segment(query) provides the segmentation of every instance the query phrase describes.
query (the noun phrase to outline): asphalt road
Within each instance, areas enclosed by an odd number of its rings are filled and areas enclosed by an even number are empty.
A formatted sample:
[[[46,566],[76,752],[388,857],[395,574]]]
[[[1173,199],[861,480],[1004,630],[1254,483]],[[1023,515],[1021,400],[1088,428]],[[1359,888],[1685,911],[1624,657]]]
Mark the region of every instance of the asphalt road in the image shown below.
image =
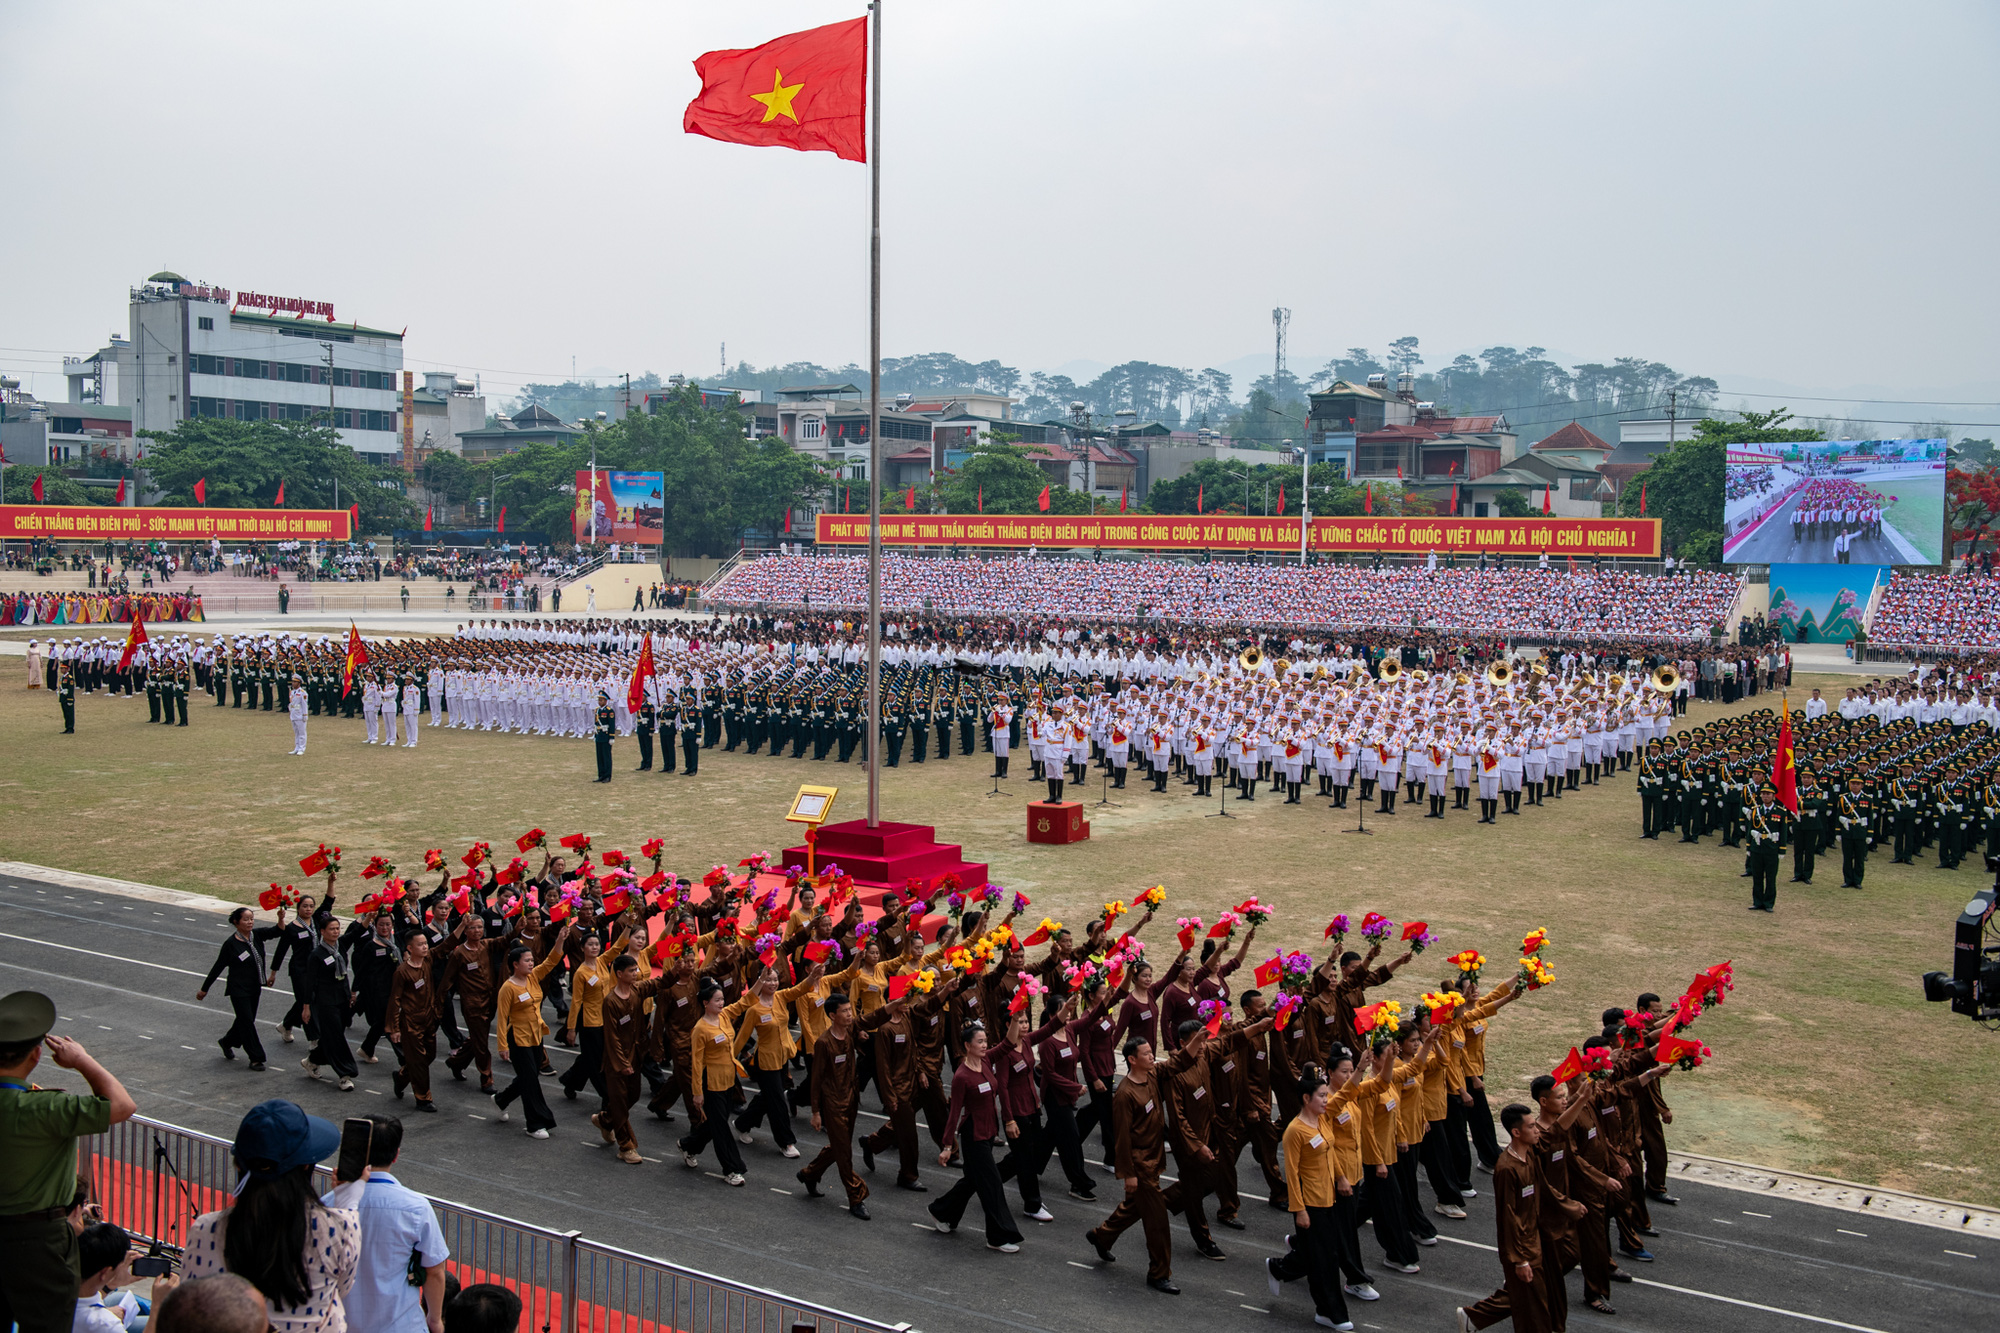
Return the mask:
[[[1122,1241],[1117,1265],[1102,1267],[1080,1237],[1108,1208],[1069,1200],[1052,1172],[1051,1225],[1019,1220],[1027,1241],[1019,1256],[993,1255],[981,1243],[977,1203],[955,1237],[935,1234],[917,1196],[892,1189],[893,1166],[874,1174],[871,1223],[850,1220],[835,1197],[810,1202],[765,1134],[746,1150],[751,1180],[742,1190],[679,1166],[672,1138],[681,1126],[638,1121],[644,1167],[617,1164],[585,1121],[594,1099],[570,1103],[548,1088],[560,1125],[545,1144],[490,1120],[491,1102],[439,1070],[439,1116],[409,1116],[400,1179],[432,1194],[882,1320],[938,1329],[1153,1333],[1162,1317],[1229,1329],[1311,1324],[1312,1307],[1300,1282],[1271,1299],[1258,1261],[1283,1249],[1289,1218],[1245,1197],[1247,1232],[1216,1231],[1229,1260],[1204,1262],[1176,1226],[1176,1300],[1145,1289],[1143,1244],[1136,1230]],[[203,1006],[193,996],[227,929],[219,916],[0,876],[0,991],[40,988],[57,1001],[60,1030],[84,1042],[135,1094],[143,1114],[228,1138],[248,1106],[281,1095],[327,1117],[397,1109],[388,1092],[391,1064],[364,1065],[355,1093],[307,1080],[296,1064],[305,1047],[279,1043],[274,1022],[289,1001],[279,987],[262,1004],[271,1069],[259,1075],[221,1059],[214,1043],[231,1021],[219,984]],[[1697,1331],[1838,1328],[1879,1333],[2000,1326],[2000,1268],[1986,1243],[1948,1231],[1683,1182],[1679,1207],[1655,1207],[1657,1263],[1626,1265],[1638,1280],[1614,1287],[1615,1318],[1582,1309],[1580,1277],[1571,1274],[1573,1328]],[[1438,1219],[1445,1240],[1423,1254],[1423,1272],[1405,1277],[1388,1271],[1365,1228],[1362,1248],[1384,1298],[1349,1306],[1359,1329],[1452,1330],[1452,1308],[1483,1296],[1499,1283],[1490,1201],[1483,1191],[1463,1223]],[[956,1175],[927,1164],[923,1176],[936,1191]],[[801,1147],[809,1157],[820,1141],[798,1120]],[[1255,1188],[1258,1173],[1245,1154],[1245,1189]],[[570,1055],[551,1047],[558,1069]],[[1100,1197],[1116,1193],[1107,1173]]]

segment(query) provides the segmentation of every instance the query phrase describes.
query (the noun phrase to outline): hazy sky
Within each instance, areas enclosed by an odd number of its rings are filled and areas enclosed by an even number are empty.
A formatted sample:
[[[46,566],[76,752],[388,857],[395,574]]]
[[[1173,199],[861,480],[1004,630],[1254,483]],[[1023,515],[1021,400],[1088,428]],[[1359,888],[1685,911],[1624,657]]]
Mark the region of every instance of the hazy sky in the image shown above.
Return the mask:
[[[885,354],[946,350],[1032,369],[1140,358],[1200,368],[1269,349],[1271,307],[1292,307],[1293,369],[1310,373],[1333,351],[1416,333],[1433,363],[1495,343],[1539,344],[1581,360],[1637,354],[1720,379],[1911,396],[1953,389],[2000,399],[1994,218],[2000,209],[2000,11],[1987,0],[1925,3],[1358,3],[889,0],[884,87]],[[1,209],[0,365],[60,397],[59,354],[87,354],[126,325],[126,287],[162,267],[239,289],[333,301],[339,318],[408,330],[408,364],[481,374],[490,395],[579,370],[714,374],[718,358],[836,363],[866,358],[866,168],[828,156],[725,145],[680,132],[695,56],[858,14],[859,0],[608,3],[0,3],[10,42],[0,98],[9,187]]]

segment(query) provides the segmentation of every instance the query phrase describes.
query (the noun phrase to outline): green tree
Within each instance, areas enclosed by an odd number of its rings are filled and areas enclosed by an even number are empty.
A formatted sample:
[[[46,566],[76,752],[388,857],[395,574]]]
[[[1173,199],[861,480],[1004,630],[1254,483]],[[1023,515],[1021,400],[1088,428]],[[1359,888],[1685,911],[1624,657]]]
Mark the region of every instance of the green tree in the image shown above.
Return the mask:
[[[168,505],[193,505],[195,482],[204,481],[207,508],[271,507],[282,484],[287,508],[326,509],[360,505],[362,530],[373,531],[410,526],[418,510],[404,493],[405,477],[399,468],[373,466],[340,441],[337,431],[319,422],[241,421],[207,417],[183,420],[171,431],[140,431],[154,442],[142,465]]]
[[[1530,516],[1534,510],[1527,497],[1518,487],[1505,487],[1494,494],[1494,504],[1499,516],[1513,518]]]
[[[43,480],[43,504],[69,506],[109,504],[116,491],[82,486],[55,467],[12,464],[4,469],[6,499],[8,503],[34,504],[31,488],[37,476]]]
[[[1018,444],[1019,436],[997,432],[971,446],[966,458],[956,467],[941,474],[937,488],[937,498],[950,513],[1030,514],[1039,512],[1036,500],[1049,477]],[[1052,513],[1057,489],[1051,487]]]

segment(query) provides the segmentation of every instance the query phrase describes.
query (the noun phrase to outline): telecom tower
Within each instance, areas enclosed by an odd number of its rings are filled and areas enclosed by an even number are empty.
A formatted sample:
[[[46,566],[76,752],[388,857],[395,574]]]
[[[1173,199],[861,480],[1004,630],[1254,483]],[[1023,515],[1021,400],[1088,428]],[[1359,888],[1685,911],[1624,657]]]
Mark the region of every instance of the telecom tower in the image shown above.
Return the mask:
[[[1279,307],[1272,310],[1272,318],[1275,334],[1275,356],[1273,385],[1274,391],[1280,387],[1286,373],[1286,341],[1291,312],[1288,308]]]

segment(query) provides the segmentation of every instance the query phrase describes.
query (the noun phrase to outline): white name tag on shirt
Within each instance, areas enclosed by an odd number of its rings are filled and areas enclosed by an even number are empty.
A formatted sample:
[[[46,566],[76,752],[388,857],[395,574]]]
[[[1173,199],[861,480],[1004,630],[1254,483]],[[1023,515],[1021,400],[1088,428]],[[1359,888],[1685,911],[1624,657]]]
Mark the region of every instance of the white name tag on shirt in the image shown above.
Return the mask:
[[[1524,1198],[1533,1196],[1536,1188],[1532,1185],[1527,1185],[1520,1188],[1520,1197]]]
[[[711,1040],[716,1044],[721,1044],[725,1043],[726,1039],[724,1035],[718,1033]]]
[[[1232,1060],[1224,1063],[1222,1067],[1222,1072],[1227,1073],[1233,1071],[1236,1063]]]
[[[894,1035],[894,1043],[899,1044],[906,1042],[906,1034],[898,1033]]]
[[[240,953],[238,961],[249,961],[251,955],[247,950]]]
[[[631,1015],[627,1014],[619,1017],[618,1022],[621,1025],[628,1023],[631,1019]]]
[[[1392,1112],[1397,1109],[1398,1103],[1395,1098],[1384,1098],[1381,1104],[1382,1108],[1385,1112]]]
[[[1059,1049],[1059,1057],[1068,1058],[1072,1056],[1072,1049],[1068,1047],[1063,1047]]]
[[[1154,1101],[1149,1100],[1145,1105],[1144,1109],[1147,1114],[1153,1111],[1155,1105]]]
[[[1345,1125],[1351,1119],[1351,1113],[1343,1110],[1336,1118],[1336,1123]]]
[[[990,1093],[991,1089],[990,1083],[982,1083],[977,1086],[977,1091],[982,1094]]]
[[[599,979],[594,975],[586,975],[585,980],[587,985],[595,986],[599,983]]]
[[[689,998],[684,996],[677,999],[677,1006],[686,1006],[689,1002]]]
[[[845,1063],[848,1057],[845,1054],[835,1055],[833,1063],[837,1065]]]
[[[1472,1032],[1476,1035],[1480,1035],[1484,1033],[1486,1029],[1486,1025],[1483,1022],[1475,1024],[1472,1028]]]
[[[1320,1135],[1315,1135],[1309,1141],[1309,1146],[1316,1149],[1324,1146],[1324,1138]]]
[[[1106,1020],[1101,1020],[1099,1025],[1102,1030],[1109,1030],[1113,1027],[1113,1023],[1108,1019]]]
[[[1587,1131],[1587,1139],[1595,1139],[1598,1133],[1597,1129],[1593,1127]]]
[[[466,971],[477,971],[480,965],[476,962],[468,962],[466,965]]]
[[[1016,1072],[1024,1072],[1028,1067],[1025,1062],[1015,1062],[1013,1067]]]
[[[1143,1020],[1150,1020],[1155,1016],[1152,1010],[1141,1010],[1138,1016]]]
[[[1551,1161],[1561,1161],[1565,1156],[1565,1150],[1555,1150],[1551,1155]]]
[[[1265,1060],[1267,1053],[1262,1050],[1258,1050],[1253,1053],[1253,1058],[1257,1060]]]
[[[419,989],[423,988],[425,984],[425,979],[419,978],[414,983],[414,987]]]
[[[1207,1089],[1202,1087],[1197,1087],[1194,1092],[1194,1099],[1199,1100],[1206,1096]]]

